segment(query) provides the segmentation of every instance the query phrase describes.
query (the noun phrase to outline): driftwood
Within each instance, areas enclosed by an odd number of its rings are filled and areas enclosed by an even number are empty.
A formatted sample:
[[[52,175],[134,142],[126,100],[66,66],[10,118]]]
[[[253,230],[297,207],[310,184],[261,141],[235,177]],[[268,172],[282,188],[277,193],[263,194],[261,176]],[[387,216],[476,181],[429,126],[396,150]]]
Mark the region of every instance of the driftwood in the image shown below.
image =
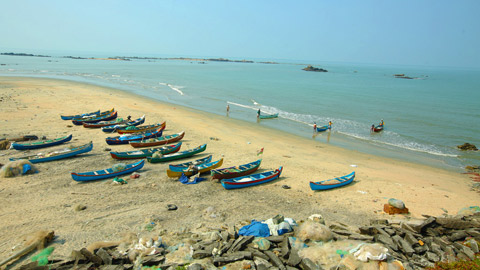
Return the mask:
[[[54,231],[39,231],[34,234],[31,237],[25,244],[25,247],[8,258],[0,262],[0,267],[6,264],[16,260],[31,252],[36,249],[39,250],[43,249],[47,244],[53,240],[54,236]]]

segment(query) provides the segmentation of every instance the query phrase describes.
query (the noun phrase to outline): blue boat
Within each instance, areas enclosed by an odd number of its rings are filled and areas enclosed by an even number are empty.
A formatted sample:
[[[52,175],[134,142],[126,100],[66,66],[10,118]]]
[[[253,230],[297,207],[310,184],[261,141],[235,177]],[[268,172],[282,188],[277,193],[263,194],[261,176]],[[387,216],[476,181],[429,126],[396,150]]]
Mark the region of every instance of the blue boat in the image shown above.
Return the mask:
[[[331,126],[327,125],[319,127],[316,127],[316,131],[319,132],[323,132],[327,130],[331,129]]]
[[[310,188],[313,190],[326,190],[335,188],[347,185],[353,182],[353,181],[355,177],[355,172],[351,172],[353,173],[347,174],[347,175],[335,178],[321,181],[317,182],[310,182]]]
[[[61,144],[69,141],[73,138],[71,134],[70,135],[54,139],[48,140],[38,141],[27,143],[12,143],[12,147],[17,150],[20,150],[35,149],[48,147]]]
[[[115,177],[121,175],[131,173],[140,169],[144,166],[145,160],[142,160],[137,162],[116,168],[115,166],[107,169],[89,172],[79,173],[72,172],[71,175],[73,180],[81,182],[99,180],[107,178]]]
[[[64,120],[73,120],[71,119],[76,118],[89,117],[94,116],[100,114],[100,110],[98,110],[94,112],[80,114],[76,115],[72,115],[68,116],[61,115],[61,119]]]
[[[82,125],[85,123],[95,123],[103,121],[107,121],[112,120],[117,118],[117,110],[116,112],[113,108],[109,111],[101,112],[100,114],[89,117],[73,118],[71,122],[75,125]]]
[[[222,186],[226,189],[232,189],[243,188],[263,184],[274,180],[280,177],[281,172],[283,171],[283,167],[279,167],[279,169],[274,170],[245,176],[228,179],[221,180]]]
[[[259,119],[267,119],[278,118],[278,115],[280,114],[276,113],[274,114],[261,114],[259,115]]]
[[[118,128],[119,129],[126,128],[130,126],[137,126],[143,124],[145,121],[145,115],[143,115],[143,116],[137,119],[130,121],[122,123],[113,124],[108,126],[105,126],[101,127],[102,131],[108,133],[116,132]]]
[[[163,130],[166,127],[164,126],[152,132],[138,133],[140,134],[134,133],[131,135],[124,135],[112,137],[107,137],[106,140],[107,144],[112,145],[125,144],[129,144],[129,142],[134,141],[140,141],[145,140],[150,138],[154,138],[162,136]]]
[[[209,155],[209,156],[199,159],[192,161],[187,162],[178,164],[169,164],[169,169],[173,171],[177,171],[180,172],[186,169],[192,165],[200,165],[202,164],[211,162],[212,158],[212,155]]]
[[[39,153],[35,155],[31,155],[15,158],[10,158],[10,161],[25,159],[33,163],[38,163],[52,161],[66,158],[75,156],[79,154],[85,153],[91,151],[93,148],[93,144],[91,141],[90,143],[77,147],[71,148],[67,148],[43,154],[44,153]]]

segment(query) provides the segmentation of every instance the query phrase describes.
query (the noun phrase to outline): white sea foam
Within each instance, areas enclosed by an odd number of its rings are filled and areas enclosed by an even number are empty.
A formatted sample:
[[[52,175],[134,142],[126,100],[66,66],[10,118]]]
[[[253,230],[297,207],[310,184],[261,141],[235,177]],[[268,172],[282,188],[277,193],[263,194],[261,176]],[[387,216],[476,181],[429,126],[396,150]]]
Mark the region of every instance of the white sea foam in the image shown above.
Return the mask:
[[[184,94],[184,92],[179,89],[183,87],[179,86],[175,86],[168,83],[165,83],[159,82],[160,85],[162,85],[166,86],[175,91],[181,95],[183,96]]]

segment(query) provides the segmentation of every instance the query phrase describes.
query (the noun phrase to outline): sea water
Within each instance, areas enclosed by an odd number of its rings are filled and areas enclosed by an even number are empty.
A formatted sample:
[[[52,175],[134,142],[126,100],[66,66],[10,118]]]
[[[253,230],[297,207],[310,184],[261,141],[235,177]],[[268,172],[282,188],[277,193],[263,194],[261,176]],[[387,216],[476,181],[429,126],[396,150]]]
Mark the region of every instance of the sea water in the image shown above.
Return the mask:
[[[221,115],[226,115],[226,105],[230,107],[229,117],[243,120],[249,123],[287,132],[322,142],[375,155],[397,158],[442,168],[460,171],[465,165],[480,165],[480,152],[462,152],[455,146],[468,142],[480,146],[480,70],[431,67],[395,66],[348,63],[308,62],[329,72],[308,72],[301,69],[307,66],[305,61],[283,60],[277,64],[220,62],[187,60],[134,59],[130,61],[82,59],[74,59],[57,56],[50,57],[0,56],[0,76],[29,76],[66,79],[112,87],[151,98]],[[333,124],[331,131],[318,134],[313,134],[313,124],[326,125],[330,120]],[[278,119],[256,120],[258,108],[265,114],[278,113]],[[379,133],[370,133],[371,124],[378,124],[382,118],[385,122],[385,130]],[[396,78],[394,74],[401,74],[414,79]]]

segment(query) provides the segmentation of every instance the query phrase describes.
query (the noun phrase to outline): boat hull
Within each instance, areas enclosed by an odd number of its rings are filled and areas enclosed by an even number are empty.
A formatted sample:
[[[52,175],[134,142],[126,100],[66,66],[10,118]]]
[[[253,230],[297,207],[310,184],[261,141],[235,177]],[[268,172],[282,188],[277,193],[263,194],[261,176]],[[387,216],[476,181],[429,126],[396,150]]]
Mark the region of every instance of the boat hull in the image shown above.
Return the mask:
[[[107,143],[107,144],[111,145],[128,144],[132,141],[143,140],[151,138],[154,138],[162,136],[163,131],[164,127],[162,128],[156,130],[156,131],[138,134],[126,135],[119,136],[113,137],[109,137],[105,139]]]
[[[212,158],[212,154],[208,156],[203,158],[188,162],[177,164],[169,164],[169,169],[173,171],[182,171],[186,169],[191,165],[200,165],[206,163],[211,162]]]
[[[38,142],[26,143],[20,144],[22,143],[12,143],[12,147],[17,150],[21,150],[36,149],[48,147],[62,144],[63,143],[70,141],[72,139],[72,135],[70,133],[70,135],[58,138],[51,140],[40,141]]]
[[[180,141],[179,143],[158,148],[153,148],[133,151],[123,152],[110,152],[112,158],[117,159],[123,160],[132,159],[138,159],[150,157],[155,153],[160,151],[163,155],[168,154],[175,153],[179,151],[181,147],[182,143]]]
[[[94,117],[88,117],[76,118],[72,119],[72,123],[75,125],[83,125],[83,123],[96,123],[102,121],[107,121],[111,120],[116,119],[117,115],[117,112],[112,109],[112,110],[104,112]]]
[[[129,126],[137,126],[143,124],[145,121],[145,116],[142,116],[142,117],[135,120],[117,124],[115,124],[107,126],[103,126],[102,129],[103,132],[110,133],[114,132],[118,129],[121,128],[125,128]]]
[[[180,159],[192,156],[198,153],[202,152],[206,150],[206,144],[196,147],[196,148],[172,154],[163,156],[164,157],[147,157],[147,161],[151,163],[159,163],[174,160]]]
[[[223,158],[220,158],[222,159],[213,162],[205,163],[201,165],[197,165],[195,170],[192,170],[188,168],[183,171],[173,171],[169,169],[167,169],[167,176],[171,178],[179,177],[183,174],[184,174],[188,177],[198,173],[203,173],[211,171],[213,169],[220,167],[223,163]]]
[[[176,142],[180,140],[184,137],[185,133],[184,131],[176,134],[168,135],[161,137],[157,137],[157,139],[150,141],[152,142],[138,140],[132,141],[129,142],[130,145],[135,148],[148,147],[157,146],[171,143]]]
[[[219,169],[215,169],[211,171],[212,179],[227,179],[239,177],[251,174],[256,171],[259,167],[261,163],[261,159],[258,160],[250,163],[232,167]]]
[[[247,187],[254,186],[270,182],[280,177],[282,170],[283,172],[283,167],[280,167],[274,171],[270,171],[261,173],[254,174],[247,177],[241,177],[221,180],[222,186],[226,189],[234,189],[243,188]]]
[[[47,162],[62,159],[71,157],[84,153],[91,151],[93,148],[93,144],[92,142],[88,143],[88,144],[74,148],[70,149],[72,150],[68,152],[56,154],[58,155],[46,156],[49,154],[47,154],[43,157],[38,156],[40,155],[34,155],[16,158],[10,158],[10,161],[25,159],[31,162],[32,163],[36,163]]]
[[[355,177],[355,172],[350,173],[344,176],[326,180],[318,182],[310,182],[310,188],[313,190],[327,190],[336,188],[344,186],[349,184],[352,183]]]
[[[137,129],[133,129],[119,128],[115,131],[120,134],[124,134],[137,133],[152,131],[165,126],[166,124],[166,122],[164,122],[160,124],[156,124],[141,126],[137,126]]]
[[[61,119],[64,120],[71,120],[75,118],[79,118],[91,116],[95,116],[99,114],[100,114],[100,110],[96,110],[98,111],[87,113],[67,116],[61,115]]]
[[[113,171],[112,168],[92,172],[78,173],[74,173],[76,172],[71,173],[72,179],[79,182],[93,181],[98,180],[114,177],[126,174],[131,173],[140,169],[144,166],[145,161],[143,160],[136,162],[137,163],[128,164],[124,170],[118,171]]]
[[[264,115],[259,115],[259,119],[267,119],[278,118],[278,114],[279,115],[277,112],[276,114]]]

